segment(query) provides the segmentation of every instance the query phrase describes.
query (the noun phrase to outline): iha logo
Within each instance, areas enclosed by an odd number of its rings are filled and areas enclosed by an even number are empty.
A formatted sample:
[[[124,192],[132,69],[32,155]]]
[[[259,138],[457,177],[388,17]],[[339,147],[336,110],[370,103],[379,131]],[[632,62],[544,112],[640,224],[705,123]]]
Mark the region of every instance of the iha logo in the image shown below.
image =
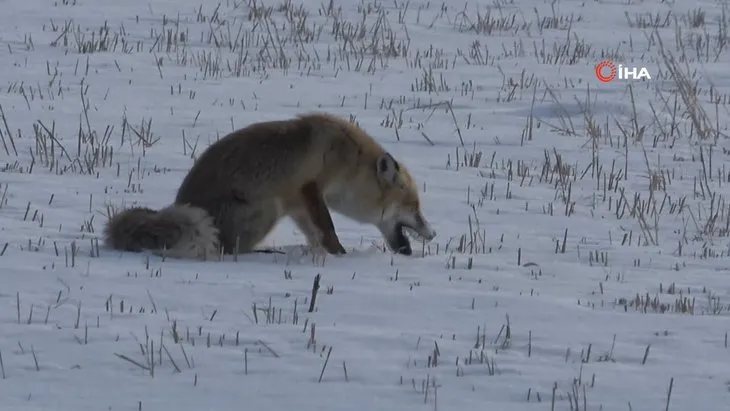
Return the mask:
[[[651,77],[647,68],[643,67],[638,68],[634,67],[629,68],[619,64],[618,66],[610,60],[603,60],[596,65],[595,70],[595,74],[598,80],[604,83],[608,83],[617,78],[621,80],[626,80],[631,79],[636,80],[645,78],[651,80]]]

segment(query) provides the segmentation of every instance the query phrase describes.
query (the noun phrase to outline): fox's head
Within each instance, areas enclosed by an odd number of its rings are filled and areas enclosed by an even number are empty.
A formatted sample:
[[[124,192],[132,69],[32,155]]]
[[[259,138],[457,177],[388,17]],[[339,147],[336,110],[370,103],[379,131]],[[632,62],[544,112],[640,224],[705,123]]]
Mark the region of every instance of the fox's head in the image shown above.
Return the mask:
[[[417,184],[405,167],[397,162],[388,152],[376,158],[375,172],[382,197],[379,199],[381,212],[379,217],[375,224],[383,235],[389,248],[395,252],[406,255],[413,254],[410,242],[404,231],[408,231],[412,236],[430,241],[435,237],[436,233],[423,215],[421,208]]]

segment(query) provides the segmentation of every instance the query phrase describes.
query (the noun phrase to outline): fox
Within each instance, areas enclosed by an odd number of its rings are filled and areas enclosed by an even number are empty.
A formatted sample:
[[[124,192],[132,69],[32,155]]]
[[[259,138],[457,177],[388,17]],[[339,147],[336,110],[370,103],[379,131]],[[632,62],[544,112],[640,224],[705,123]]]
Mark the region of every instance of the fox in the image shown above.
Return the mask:
[[[210,259],[213,255],[251,253],[284,217],[291,218],[312,249],[334,255],[347,254],[334,228],[331,211],[361,224],[372,225],[378,229],[391,252],[404,255],[413,255],[409,236],[430,242],[437,234],[423,214],[417,183],[403,163],[398,161],[364,129],[350,121],[325,112],[299,114],[293,118],[256,122],[229,133],[206,148],[196,160],[180,185],[174,203],[158,210],[145,207],[131,207],[110,215],[104,230],[104,243],[112,249],[133,252],[148,250],[155,254],[184,259]]]

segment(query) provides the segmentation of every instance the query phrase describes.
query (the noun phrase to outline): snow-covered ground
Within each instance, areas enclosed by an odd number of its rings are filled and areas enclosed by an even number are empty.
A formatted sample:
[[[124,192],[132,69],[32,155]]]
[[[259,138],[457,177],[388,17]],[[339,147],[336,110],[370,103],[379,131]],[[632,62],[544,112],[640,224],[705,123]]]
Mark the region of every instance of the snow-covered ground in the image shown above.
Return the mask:
[[[730,406],[730,267],[730,147],[727,126],[730,85],[727,1],[496,0],[435,2],[422,0],[234,1],[3,0],[0,7],[0,410],[386,410],[727,410]],[[259,254],[204,263],[107,250],[99,240],[110,208],[138,204],[157,208],[169,204],[196,155],[219,136],[256,121],[287,118],[318,109],[354,119],[408,166],[423,188],[424,211],[439,235],[409,258],[386,253],[377,231],[334,215],[337,232],[349,255],[319,260],[294,252],[305,240],[289,221],[282,222],[264,244],[289,246],[290,254]],[[605,58],[631,68],[645,67],[652,78],[598,82],[594,66]],[[315,275],[322,279],[314,313],[307,312]]]

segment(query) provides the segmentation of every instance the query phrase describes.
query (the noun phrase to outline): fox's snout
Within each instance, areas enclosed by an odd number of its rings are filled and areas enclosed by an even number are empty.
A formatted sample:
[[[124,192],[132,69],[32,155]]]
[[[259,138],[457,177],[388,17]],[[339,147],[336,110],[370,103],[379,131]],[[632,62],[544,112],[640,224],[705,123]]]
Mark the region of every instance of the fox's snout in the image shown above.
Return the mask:
[[[381,231],[389,248],[394,252],[405,255],[412,255],[412,248],[410,242],[405,232],[408,231],[416,237],[420,237],[427,241],[431,241],[437,234],[419,210],[414,212],[398,213],[392,219],[381,226]]]
[[[408,215],[402,219],[401,223],[406,230],[410,230],[416,233],[420,237],[424,238],[425,240],[430,241],[436,236],[436,233],[420,211],[412,215]]]

